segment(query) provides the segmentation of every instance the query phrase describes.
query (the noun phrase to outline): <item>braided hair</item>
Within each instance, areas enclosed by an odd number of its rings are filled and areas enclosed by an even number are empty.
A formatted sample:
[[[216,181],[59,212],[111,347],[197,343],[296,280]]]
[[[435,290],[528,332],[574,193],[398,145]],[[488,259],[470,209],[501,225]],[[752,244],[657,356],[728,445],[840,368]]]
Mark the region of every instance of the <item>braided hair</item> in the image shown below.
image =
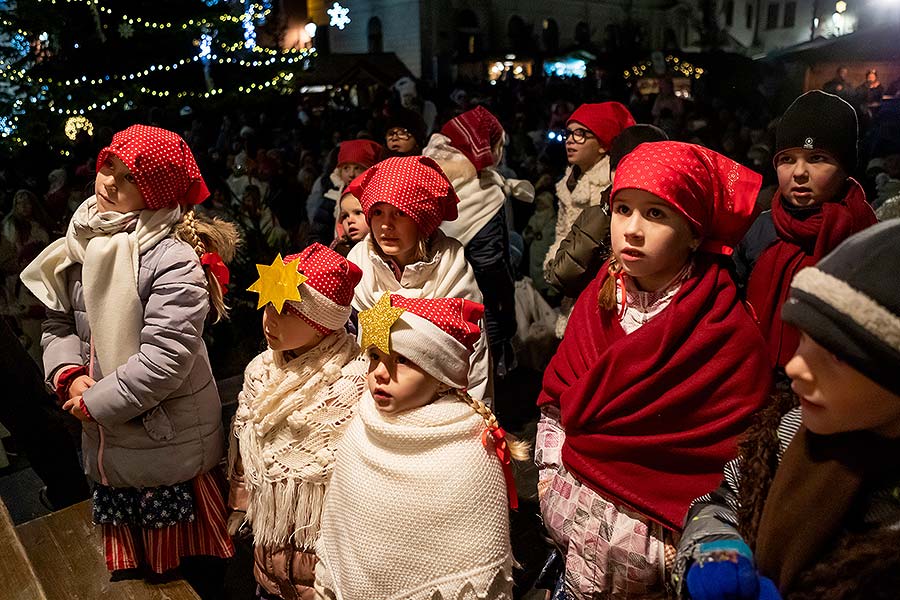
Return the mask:
[[[198,256],[202,258],[206,253],[213,252],[218,254],[226,264],[233,259],[236,249],[240,242],[240,236],[235,225],[229,222],[216,218],[209,219],[196,216],[192,208],[185,213],[175,230],[175,237],[191,245]],[[229,307],[225,303],[223,295],[223,287],[211,269],[204,268],[207,279],[207,288],[215,315],[215,323],[228,316]]]
[[[452,389],[453,393],[461,400],[466,403],[478,414],[484,419],[487,429],[491,431],[495,431],[500,428],[499,424],[494,414],[490,408],[481,401],[473,398],[466,391],[459,389]],[[530,458],[530,444],[507,433],[506,436],[508,439],[507,443],[510,451],[510,455],[516,460],[524,461]]]

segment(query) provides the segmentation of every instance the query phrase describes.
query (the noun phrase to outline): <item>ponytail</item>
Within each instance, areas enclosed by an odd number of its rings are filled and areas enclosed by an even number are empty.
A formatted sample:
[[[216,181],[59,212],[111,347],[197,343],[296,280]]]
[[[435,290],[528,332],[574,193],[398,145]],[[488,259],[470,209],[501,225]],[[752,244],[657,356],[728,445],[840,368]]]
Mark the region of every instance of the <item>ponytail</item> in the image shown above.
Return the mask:
[[[197,254],[201,258],[208,253],[217,253],[225,264],[229,262],[234,258],[235,251],[240,241],[240,236],[235,224],[216,218],[209,219],[196,217],[193,208],[185,213],[181,221],[175,227],[175,237],[191,245]],[[215,315],[215,322],[228,318],[229,307],[224,302],[224,287],[214,272],[212,268],[204,268],[207,279],[207,288]]]
[[[609,260],[608,271],[609,275],[601,287],[598,298],[598,305],[600,310],[613,311],[617,311],[617,301],[616,294],[619,275],[621,271],[621,266],[616,260],[615,255],[611,255]]]

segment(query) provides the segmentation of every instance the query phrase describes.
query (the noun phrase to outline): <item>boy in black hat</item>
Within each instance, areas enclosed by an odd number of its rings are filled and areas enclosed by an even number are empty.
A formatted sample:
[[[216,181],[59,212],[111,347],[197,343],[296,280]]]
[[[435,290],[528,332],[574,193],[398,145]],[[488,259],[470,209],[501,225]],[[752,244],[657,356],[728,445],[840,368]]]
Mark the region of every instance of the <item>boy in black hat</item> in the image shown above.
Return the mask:
[[[814,267],[803,268],[793,280],[781,317],[801,331],[798,350],[785,367],[794,393],[783,393],[747,433],[739,458],[726,465],[724,482],[715,492],[696,500],[687,517],[676,561],[676,585],[696,600],[716,598],[815,598],[821,600],[860,598],[895,598],[900,581],[900,439],[900,288],[896,284],[900,258],[900,220],[875,225],[851,237]]]
[[[769,211],[762,213],[736,252],[739,276],[749,275],[746,288],[747,299],[754,310],[769,347],[772,367],[783,368],[793,355],[799,342],[799,334],[796,329],[782,322],[780,315],[792,279],[802,268],[814,265],[846,238],[876,222],[874,213],[866,200],[863,188],[848,175],[855,169],[857,160],[857,117],[853,108],[837,96],[816,90],[802,95],[785,112],[776,130],[776,146],[774,160],[779,186]]]
[[[426,126],[421,116],[414,111],[404,108],[399,108],[392,111],[388,118],[385,136],[385,144],[389,151],[389,156],[411,156],[420,154],[427,141],[426,136]]]

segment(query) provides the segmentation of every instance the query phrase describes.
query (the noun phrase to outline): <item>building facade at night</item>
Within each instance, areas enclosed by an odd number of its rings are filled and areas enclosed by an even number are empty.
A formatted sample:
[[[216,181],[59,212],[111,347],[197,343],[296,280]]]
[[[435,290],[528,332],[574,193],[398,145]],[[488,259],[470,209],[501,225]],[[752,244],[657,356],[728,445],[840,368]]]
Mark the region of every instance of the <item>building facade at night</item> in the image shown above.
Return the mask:
[[[508,55],[551,56],[575,47],[616,46],[623,36],[638,37],[641,45],[655,50],[674,45],[682,46],[690,44],[692,9],[686,5],[664,0],[487,0],[340,0],[339,4],[350,20],[342,29],[328,24],[333,21],[328,11],[334,8],[335,0],[307,0],[307,12],[309,19],[328,31],[330,51],[342,53],[395,52],[416,76],[437,80],[454,76],[455,65],[469,61],[504,59]]]

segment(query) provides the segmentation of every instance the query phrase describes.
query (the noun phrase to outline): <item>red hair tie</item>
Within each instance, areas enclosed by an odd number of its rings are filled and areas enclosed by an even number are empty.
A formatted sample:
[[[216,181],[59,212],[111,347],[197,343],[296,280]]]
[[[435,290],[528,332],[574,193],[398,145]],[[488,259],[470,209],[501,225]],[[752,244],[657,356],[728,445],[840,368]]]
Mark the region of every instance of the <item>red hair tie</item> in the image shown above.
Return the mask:
[[[200,257],[201,264],[208,268],[215,276],[220,286],[223,295],[227,294],[227,285],[230,280],[230,273],[228,268],[218,253],[214,252],[207,252]]]
[[[506,437],[506,433],[499,425],[492,428],[486,428],[482,435],[482,443],[486,449],[488,445],[487,437],[489,432],[494,442],[494,449],[501,463],[506,483],[510,508],[514,509],[518,509],[518,501],[514,478],[512,473],[511,464],[511,454]]]

